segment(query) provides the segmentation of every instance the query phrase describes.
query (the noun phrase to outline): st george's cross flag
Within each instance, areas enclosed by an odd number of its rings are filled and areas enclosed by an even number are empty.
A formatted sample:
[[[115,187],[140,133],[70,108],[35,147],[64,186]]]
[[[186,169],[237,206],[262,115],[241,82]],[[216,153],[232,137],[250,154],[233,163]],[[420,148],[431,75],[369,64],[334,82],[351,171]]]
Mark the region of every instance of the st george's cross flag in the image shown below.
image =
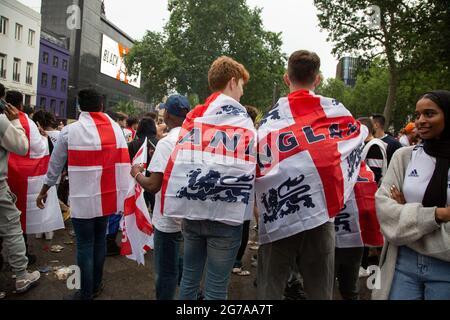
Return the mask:
[[[251,212],[247,206],[254,207],[255,154],[256,132],[253,123],[246,110],[239,102],[232,98],[219,92],[210,96],[203,105],[198,106],[188,114],[180,132],[177,144],[168,162],[164,175],[161,193],[161,214],[166,216],[194,220],[211,220],[231,224],[242,224],[246,212]]]
[[[123,220],[121,220],[122,234],[121,255],[127,256],[128,259],[134,260],[143,265],[145,265],[144,254],[153,248],[153,227],[151,223],[151,219],[145,202],[143,189],[133,178],[130,183],[127,196],[125,200]],[[133,160],[133,165],[140,164],[145,166],[147,163],[148,152],[147,147],[147,139],[145,139],[144,143],[136,154]]]
[[[68,163],[69,185],[69,198],[72,218],[88,219],[92,218],[112,215],[123,211],[124,203],[131,177],[129,173],[131,167],[127,144],[120,126],[107,115],[101,112],[81,112],[78,122],[68,125]]]
[[[262,244],[276,241],[319,226],[329,221],[339,213],[352,192],[359,173],[363,143],[367,135],[367,128],[360,125],[343,105],[335,100],[316,95],[312,91],[298,90],[279,100],[263,119],[258,130],[258,159],[256,189],[256,200],[260,214],[259,225],[259,239]]]
[[[45,176],[47,172],[50,157],[49,152],[48,139],[40,134],[39,130],[34,122],[25,113],[19,112],[19,120],[25,131],[29,144],[29,152],[24,157],[13,153],[9,154],[8,169],[8,183],[12,192],[17,196],[16,206],[21,212],[21,223],[24,234],[32,234],[48,232],[64,228],[64,223],[57,195],[56,186],[49,189],[46,203],[43,210],[39,209],[36,204],[36,199],[43,185]]]
[[[335,217],[336,245],[337,248],[351,248],[367,246],[379,247],[383,246],[384,242],[376,212],[375,201],[375,194],[377,191],[377,185],[374,174],[363,160],[358,178],[353,191],[339,214]]]

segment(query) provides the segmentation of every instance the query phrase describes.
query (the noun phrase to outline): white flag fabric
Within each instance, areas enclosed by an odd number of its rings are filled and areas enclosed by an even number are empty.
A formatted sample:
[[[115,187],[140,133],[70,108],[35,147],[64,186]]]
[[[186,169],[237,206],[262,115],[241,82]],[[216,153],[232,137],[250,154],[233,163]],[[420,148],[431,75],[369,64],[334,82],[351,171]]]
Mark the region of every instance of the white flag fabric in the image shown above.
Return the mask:
[[[48,139],[41,135],[35,123],[24,113],[20,111],[19,116],[19,120],[25,131],[30,147],[27,155],[21,156],[11,153],[9,157],[8,166],[8,183],[12,192],[17,196],[16,206],[21,212],[21,222],[24,233],[31,234],[48,232],[64,228],[64,223],[58,200],[56,186],[49,189],[46,203],[43,210],[39,209],[36,204],[36,199],[43,185],[45,176],[47,172],[50,157],[49,154]]]
[[[228,96],[220,93],[215,93],[208,98],[204,105],[199,105],[187,115],[182,127],[176,147],[169,160],[165,171],[161,193],[161,213],[166,216],[177,218],[186,218],[192,220],[209,220],[232,224],[241,224],[248,206],[254,207],[255,152],[256,134],[253,123],[246,110],[239,102]]]
[[[319,226],[329,221],[339,213],[352,192],[360,170],[361,154],[367,134],[367,128],[361,126],[344,106],[335,100],[316,95],[311,91],[299,90],[279,100],[263,119],[258,130],[258,161],[256,185],[256,195],[258,208],[260,213],[259,226],[259,240],[261,244],[273,242]]]
[[[127,195],[124,206],[124,214],[121,222],[122,232],[122,236],[121,255],[125,255],[129,259],[137,261],[138,264],[145,264],[144,256],[146,252],[153,248],[153,227],[151,223],[151,219],[145,201],[142,187],[133,179],[130,182]],[[145,139],[144,143],[136,154],[133,160],[133,165],[139,164],[146,165],[148,156],[147,143],[147,139]]]
[[[118,213],[123,211],[124,200],[127,193],[129,184],[132,179],[129,173],[131,169],[128,148],[120,126],[107,115],[101,112],[82,112],[78,121],[68,126],[68,158],[69,188],[69,198],[71,210],[71,217],[75,218],[86,219],[105,216]]]

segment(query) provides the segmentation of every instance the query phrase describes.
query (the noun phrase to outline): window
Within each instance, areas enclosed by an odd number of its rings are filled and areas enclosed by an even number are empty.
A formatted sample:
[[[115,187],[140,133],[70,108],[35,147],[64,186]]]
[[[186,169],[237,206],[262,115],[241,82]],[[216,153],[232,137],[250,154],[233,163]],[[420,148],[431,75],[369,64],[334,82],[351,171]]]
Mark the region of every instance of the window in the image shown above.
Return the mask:
[[[42,97],[40,99],[40,108],[43,109],[46,107],[46,98]]]
[[[9,20],[6,17],[0,16],[0,34],[7,35],[8,23]]]
[[[59,62],[59,58],[56,56],[54,56],[53,59],[53,65],[54,67],[58,67]]]
[[[30,29],[29,28],[28,41],[28,45],[30,46],[34,46],[35,31],[34,31]]]
[[[15,34],[15,38],[16,40],[21,41],[22,37],[22,32],[23,26],[17,23],[16,22]]]
[[[56,107],[56,101],[55,99],[51,99],[50,106],[50,111],[54,113],[55,113],[56,109],[55,111]]]
[[[57,78],[56,76],[52,76],[51,90],[52,89],[57,89]]]
[[[67,71],[68,61],[64,59],[63,59],[62,63],[62,67],[64,71]]]
[[[20,82],[20,68],[21,60],[17,58],[14,58],[13,67],[13,81]]]
[[[29,95],[25,95],[25,104],[23,105],[27,106],[30,106],[31,104],[31,96]]]
[[[61,79],[61,91],[65,92],[67,88],[66,89],[67,85],[67,80],[65,79]]]
[[[26,84],[32,85],[33,66],[33,64],[29,62],[27,62],[26,73]]]
[[[60,103],[60,109],[58,114],[56,115],[60,116],[64,115],[65,103],[66,102],[62,101]]]
[[[48,64],[49,56],[48,52],[44,52],[43,55],[43,63]]]
[[[7,56],[4,54],[0,53],[0,78],[6,78],[6,70]]]
[[[41,82],[41,87],[47,87],[48,77],[47,73],[42,73]]]

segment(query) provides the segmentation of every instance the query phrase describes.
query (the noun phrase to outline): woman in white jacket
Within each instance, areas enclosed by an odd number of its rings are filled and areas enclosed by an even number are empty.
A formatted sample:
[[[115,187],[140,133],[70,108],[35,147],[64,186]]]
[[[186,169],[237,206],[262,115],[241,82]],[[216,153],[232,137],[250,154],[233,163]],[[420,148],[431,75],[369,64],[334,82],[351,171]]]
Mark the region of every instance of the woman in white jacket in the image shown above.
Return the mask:
[[[379,190],[376,195],[377,213],[382,231],[386,239],[380,261],[381,271],[381,286],[373,292],[373,299],[411,300],[416,299],[450,299],[450,206],[449,172],[450,156],[450,91],[434,91],[424,95],[417,103],[415,117],[415,124],[424,143],[415,147],[400,148],[394,155],[387,173]]]

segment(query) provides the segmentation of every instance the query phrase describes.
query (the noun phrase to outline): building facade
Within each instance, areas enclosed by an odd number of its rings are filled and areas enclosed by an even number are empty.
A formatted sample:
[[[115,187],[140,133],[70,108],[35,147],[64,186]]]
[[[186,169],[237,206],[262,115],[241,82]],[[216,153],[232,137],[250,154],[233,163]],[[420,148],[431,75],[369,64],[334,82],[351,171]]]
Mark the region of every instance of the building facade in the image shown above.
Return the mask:
[[[350,57],[344,57],[339,60],[336,73],[336,78],[340,79],[341,80],[348,86],[354,87],[356,83],[356,77],[359,59],[358,58]]]
[[[106,110],[111,108],[121,101],[131,101],[143,111],[147,111],[151,107],[147,103],[144,96],[140,91],[140,79],[129,79],[123,67],[123,54],[133,46],[134,40],[107,19],[102,8],[102,0],[42,0],[41,12],[43,21],[43,29],[52,31],[54,33],[64,36],[68,39],[70,56],[69,61],[69,69],[67,117],[72,119],[77,117],[77,92],[84,88],[94,88],[103,94]]]
[[[16,90],[22,92],[24,96],[24,104],[30,106],[36,105],[39,53],[39,44],[41,25],[41,15],[32,9],[15,0],[0,0],[0,82],[9,90]]]
[[[37,98],[36,106],[41,109],[51,112],[58,118],[65,119],[67,116],[66,112],[69,74],[69,58],[70,58],[67,41],[63,38],[44,30],[41,31],[39,59]]]

